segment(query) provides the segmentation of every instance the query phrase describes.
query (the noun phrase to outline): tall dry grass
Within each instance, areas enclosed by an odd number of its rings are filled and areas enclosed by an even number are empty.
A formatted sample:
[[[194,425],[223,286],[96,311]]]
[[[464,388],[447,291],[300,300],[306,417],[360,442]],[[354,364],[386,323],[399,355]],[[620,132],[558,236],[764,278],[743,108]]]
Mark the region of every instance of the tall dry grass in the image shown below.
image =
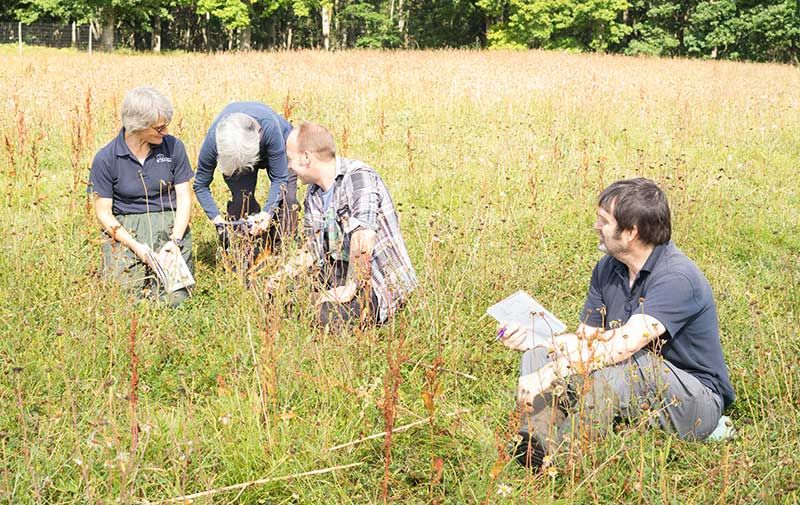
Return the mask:
[[[638,503],[797,502],[800,377],[799,217],[800,73],[785,66],[525,52],[371,52],[129,56],[31,50],[22,57],[0,47],[4,65],[0,85],[0,285],[3,295],[0,305],[0,500],[16,503],[91,503],[164,499],[262,478],[271,479],[329,467],[344,468],[201,498],[223,502],[359,503],[383,501],[404,503],[633,502]],[[269,301],[219,264],[212,228],[196,205],[192,219],[198,280],[195,296],[176,312],[130,298],[99,279],[98,228],[83,190],[93,153],[117,134],[119,105],[127,88],[152,84],[171,97],[176,111],[170,130],[185,142],[193,161],[212,117],[230,100],[261,100],[294,120],[308,119],[329,125],[346,154],[374,165],[382,174],[401,213],[403,231],[423,287],[389,328],[324,335],[309,325],[312,315],[308,282],[295,283]],[[564,320],[576,324],[592,265],[599,257],[591,228],[597,191],[613,180],[634,175],[656,178],[667,190],[673,207],[676,242],[707,274],[718,300],[724,350],[739,399],[731,411],[740,438],[725,444],[686,443],[635,424],[627,426],[587,453],[556,458],[546,474],[529,476],[503,456],[503,444],[513,436],[513,399],[518,357],[493,343],[491,322],[481,317],[487,305],[519,288],[531,291]],[[362,438],[423,420],[389,437]],[[219,202],[226,194],[219,180],[212,187]],[[339,451],[328,448],[359,440]]]

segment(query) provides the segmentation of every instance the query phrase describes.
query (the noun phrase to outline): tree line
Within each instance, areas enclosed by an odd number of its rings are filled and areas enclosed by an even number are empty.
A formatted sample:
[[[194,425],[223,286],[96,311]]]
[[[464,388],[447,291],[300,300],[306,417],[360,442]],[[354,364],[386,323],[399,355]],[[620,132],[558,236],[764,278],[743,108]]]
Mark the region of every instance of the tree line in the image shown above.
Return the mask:
[[[651,55],[800,63],[800,0],[706,0],[702,1],[644,0],[128,0],[7,0],[0,9],[0,20],[30,23],[38,21],[91,23],[100,36],[101,46],[108,50],[121,46],[141,50],[179,49],[197,51],[304,48],[434,48],[457,47],[536,48]]]

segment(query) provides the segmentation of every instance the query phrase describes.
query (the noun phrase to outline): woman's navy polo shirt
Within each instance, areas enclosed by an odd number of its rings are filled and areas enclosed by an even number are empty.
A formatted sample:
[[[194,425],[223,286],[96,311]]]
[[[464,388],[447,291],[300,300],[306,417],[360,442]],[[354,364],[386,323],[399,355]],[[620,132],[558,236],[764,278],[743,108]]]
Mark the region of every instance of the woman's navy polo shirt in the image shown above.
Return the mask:
[[[189,181],[194,176],[183,143],[171,135],[165,136],[161,144],[150,146],[151,150],[142,165],[131,152],[124,139],[124,128],[117,137],[96,154],[91,168],[89,190],[103,198],[111,198],[113,202],[112,210],[114,215],[140,214],[175,210],[177,206],[175,186]]]

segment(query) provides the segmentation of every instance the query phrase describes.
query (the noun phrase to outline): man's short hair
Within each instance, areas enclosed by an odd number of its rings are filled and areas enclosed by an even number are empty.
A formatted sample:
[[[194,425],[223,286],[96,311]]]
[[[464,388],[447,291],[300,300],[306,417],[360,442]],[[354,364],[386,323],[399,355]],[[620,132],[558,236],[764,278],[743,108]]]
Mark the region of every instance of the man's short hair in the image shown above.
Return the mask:
[[[217,166],[225,176],[230,177],[242,171],[250,170],[259,162],[260,142],[260,124],[252,117],[243,113],[231,113],[220,119],[215,130],[217,149]]]
[[[600,195],[598,205],[609,213],[613,205],[613,215],[617,223],[617,233],[637,227],[639,239],[644,243],[651,245],[660,245],[668,242],[671,238],[671,215],[666,195],[657,185],[654,181],[643,178],[634,178],[615,182],[607,187]]]
[[[334,139],[330,131],[323,126],[318,124],[307,122],[303,122],[296,128],[297,134],[297,146],[299,152],[309,152],[314,154],[323,161],[328,161],[335,158],[336,154],[336,147]]]
[[[161,117],[167,122],[171,121],[173,114],[173,108],[168,98],[154,88],[145,86],[135,88],[127,92],[123,100],[121,108],[121,122],[126,132],[131,133],[143,130],[155,124]]]

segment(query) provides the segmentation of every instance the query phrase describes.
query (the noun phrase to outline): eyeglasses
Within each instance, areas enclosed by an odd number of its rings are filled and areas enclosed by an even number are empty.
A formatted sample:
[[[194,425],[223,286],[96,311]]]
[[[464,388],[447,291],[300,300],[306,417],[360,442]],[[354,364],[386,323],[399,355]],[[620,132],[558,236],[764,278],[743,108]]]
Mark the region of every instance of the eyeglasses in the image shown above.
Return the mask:
[[[150,128],[151,128],[159,134],[162,134],[168,127],[170,122],[166,122],[161,125],[157,126],[150,126]]]

